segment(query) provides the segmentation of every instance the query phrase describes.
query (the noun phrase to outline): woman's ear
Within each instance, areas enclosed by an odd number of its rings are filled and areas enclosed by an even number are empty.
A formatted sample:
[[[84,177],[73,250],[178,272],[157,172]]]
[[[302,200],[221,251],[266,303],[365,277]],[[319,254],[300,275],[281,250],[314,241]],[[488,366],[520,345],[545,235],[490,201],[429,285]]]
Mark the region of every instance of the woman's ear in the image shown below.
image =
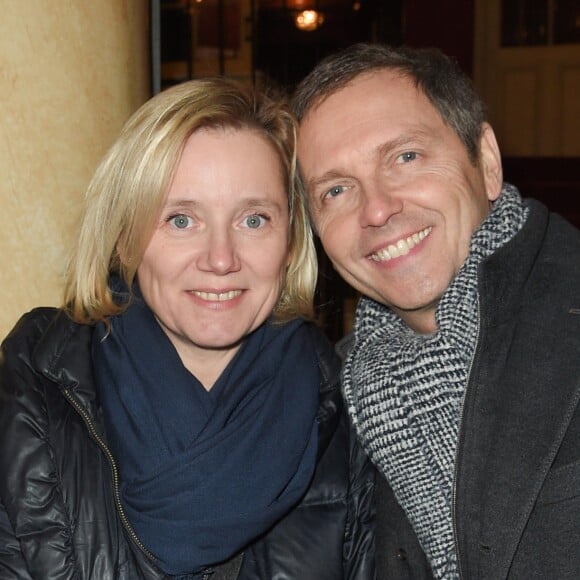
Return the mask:
[[[115,247],[119,262],[123,267],[128,268],[132,268],[132,262],[133,258],[130,252],[127,251],[126,244],[126,240],[123,240],[122,235],[118,240]]]
[[[499,196],[501,192],[503,181],[503,173],[500,150],[492,127],[488,123],[484,123],[482,127],[482,132],[480,140],[480,159],[487,196],[490,201],[495,201]]]

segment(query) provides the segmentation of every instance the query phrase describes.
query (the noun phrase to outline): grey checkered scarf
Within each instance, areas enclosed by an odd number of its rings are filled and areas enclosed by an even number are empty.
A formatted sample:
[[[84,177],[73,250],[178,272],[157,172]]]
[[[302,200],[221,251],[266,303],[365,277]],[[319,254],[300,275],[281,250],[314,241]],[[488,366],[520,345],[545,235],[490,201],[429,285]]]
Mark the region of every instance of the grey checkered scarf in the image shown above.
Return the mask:
[[[482,261],[510,240],[523,227],[528,211],[516,188],[505,183],[501,195],[484,221],[472,237],[469,257],[441,299],[436,310],[437,331],[431,335],[421,335],[414,332],[390,309],[369,299],[362,299],[356,312],[354,345],[346,360],[344,370],[344,391],[348,407],[358,434],[369,456],[388,480],[400,504],[406,513],[429,560],[435,577],[453,579],[459,575],[454,544],[452,517],[453,474],[462,402],[476,345],[479,321],[477,283],[478,268]]]

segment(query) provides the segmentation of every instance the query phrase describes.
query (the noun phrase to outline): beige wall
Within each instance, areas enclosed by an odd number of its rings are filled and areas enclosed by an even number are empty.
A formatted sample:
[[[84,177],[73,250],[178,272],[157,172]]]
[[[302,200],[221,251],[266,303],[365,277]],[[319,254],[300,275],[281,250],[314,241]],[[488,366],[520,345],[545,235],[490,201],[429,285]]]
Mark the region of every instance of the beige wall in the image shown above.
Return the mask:
[[[149,95],[148,0],[0,0],[0,339],[8,332],[21,313],[37,305],[59,305],[62,286],[62,276],[68,251],[73,242],[84,190],[100,158],[127,118]]]

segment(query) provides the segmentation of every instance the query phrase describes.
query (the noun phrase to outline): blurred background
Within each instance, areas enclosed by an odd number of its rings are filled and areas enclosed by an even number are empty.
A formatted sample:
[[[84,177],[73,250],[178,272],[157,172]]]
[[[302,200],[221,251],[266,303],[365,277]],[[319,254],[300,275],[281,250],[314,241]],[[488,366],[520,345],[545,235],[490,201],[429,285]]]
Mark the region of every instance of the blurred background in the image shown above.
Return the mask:
[[[97,2],[66,0],[29,0],[22,2],[0,0],[0,81],[2,85],[0,103],[0,229],[0,338],[6,334],[22,312],[38,305],[59,305],[66,256],[74,238],[84,190],[99,160],[131,113],[153,94],[173,84],[208,75],[227,75],[249,83],[273,83],[290,91],[321,57],[361,40],[419,47],[436,46],[455,58],[483,96],[503,154],[506,179],[517,185],[525,196],[534,196],[580,227],[580,0],[101,0]],[[357,296],[336,277],[323,255],[318,300],[322,321],[331,338],[338,339],[348,330]]]

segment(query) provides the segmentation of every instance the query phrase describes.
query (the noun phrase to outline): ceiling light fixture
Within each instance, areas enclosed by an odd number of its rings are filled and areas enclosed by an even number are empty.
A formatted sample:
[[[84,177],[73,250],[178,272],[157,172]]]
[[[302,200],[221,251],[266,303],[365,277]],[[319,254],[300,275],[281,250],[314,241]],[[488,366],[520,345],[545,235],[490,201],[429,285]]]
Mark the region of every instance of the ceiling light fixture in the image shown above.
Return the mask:
[[[324,15],[320,12],[316,10],[303,10],[295,14],[294,21],[297,28],[303,31],[313,31],[319,28],[324,22]]]

